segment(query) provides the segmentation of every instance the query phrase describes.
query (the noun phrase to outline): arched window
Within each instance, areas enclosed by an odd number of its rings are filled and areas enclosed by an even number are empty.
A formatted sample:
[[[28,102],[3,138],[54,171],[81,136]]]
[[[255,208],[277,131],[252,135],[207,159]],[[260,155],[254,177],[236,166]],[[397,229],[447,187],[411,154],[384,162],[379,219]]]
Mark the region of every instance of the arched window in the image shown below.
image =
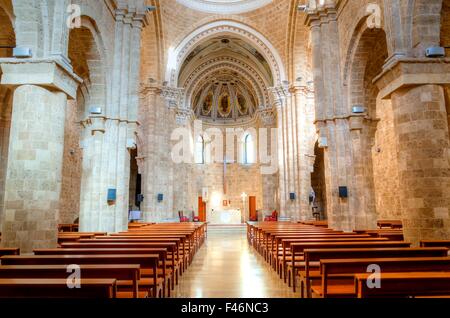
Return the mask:
[[[198,164],[204,164],[205,162],[205,144],[203,136],[199,136],[197,139],[195,149],[195,163]]]
[[[255,163],[255,159],[254,146],[253,138],[251,134],[247,134],[244,139],[244,158],[243,163],[246,164],[251,164]]]

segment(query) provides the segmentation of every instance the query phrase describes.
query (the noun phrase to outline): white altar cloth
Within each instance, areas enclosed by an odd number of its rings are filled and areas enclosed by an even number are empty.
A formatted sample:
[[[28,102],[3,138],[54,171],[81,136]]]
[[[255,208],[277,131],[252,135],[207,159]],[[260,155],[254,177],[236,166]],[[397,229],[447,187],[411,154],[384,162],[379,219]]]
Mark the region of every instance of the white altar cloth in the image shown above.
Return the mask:
[[[212,211],[209,211],[207,217],[207,221],[211,224],[218,224],[233,225],[240,224],[242,223],[241,216],[241,211],[239,210],[216,210]]]

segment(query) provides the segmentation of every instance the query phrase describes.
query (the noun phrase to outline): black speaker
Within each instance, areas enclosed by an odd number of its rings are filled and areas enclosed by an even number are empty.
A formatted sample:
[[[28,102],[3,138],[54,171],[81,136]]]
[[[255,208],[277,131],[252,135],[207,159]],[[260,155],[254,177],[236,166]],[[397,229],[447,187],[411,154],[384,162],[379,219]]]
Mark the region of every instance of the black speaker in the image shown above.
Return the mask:
[[[296,198],[296,194],[294,193],[290,193],[290,200],[294,201]]]
[[[157,197],[158,202],[162,202],[163,200],[163,194],[158,194]]]
[[[348,188],[344,186],[340,187],[339,188],[339,197],[342,198],[347,198],[348,196]]]
[[[137,202],[140,203],[144,201],[144,196],[141,194],[137,194],[136,199]]]

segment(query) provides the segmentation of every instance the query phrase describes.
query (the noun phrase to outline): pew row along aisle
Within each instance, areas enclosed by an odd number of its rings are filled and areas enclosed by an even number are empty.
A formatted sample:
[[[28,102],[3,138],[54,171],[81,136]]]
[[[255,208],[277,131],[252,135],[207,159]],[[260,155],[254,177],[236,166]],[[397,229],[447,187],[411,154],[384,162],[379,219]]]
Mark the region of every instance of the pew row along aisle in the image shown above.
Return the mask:
[[[410,242],[404,242],[401,228],[397,221],[379,222],[379,230],[360,230],[347,233],[330,229],[324,221],[295,223],[285,222],[247,223],[247,236],[248,242],[287,285],[302,298],[355,298],[378,297],[441,297],[450,296],[450,272],[449,241],[421,241],[421,247],[412,247]]]
[[[0,249],[0,298],[160,298],[169,297],[183,274],[204,242],[206,235],[206,223],[172,223],[150,224],[131,224],[128,231],[114,234],[98,233],[60,232],[58,248],[52,249],[35,249],[31,255],[21,255],[19,249]]]

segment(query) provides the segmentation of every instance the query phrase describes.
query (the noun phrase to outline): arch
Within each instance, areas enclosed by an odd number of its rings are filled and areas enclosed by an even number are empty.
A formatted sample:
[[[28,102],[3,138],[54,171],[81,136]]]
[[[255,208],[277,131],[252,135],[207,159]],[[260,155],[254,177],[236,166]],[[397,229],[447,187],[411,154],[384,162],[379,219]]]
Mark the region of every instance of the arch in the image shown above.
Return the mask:
[[[169,55],[165,77],[166,85],[173,87],[178,87],[178,76],[182,65],[185,59],[196,46],[218,35],[230,34],[249,42],[260,52],[269,64],[274,78],[274,86],[280,85],[287,80],[282,60],[280,56],[270,41],[257,31],[249,26],[239,22],[227,20],[221,20],[206,24],[190,32],[188,36],[181,41],[175,48],[169,49]]]
[[[343,72],[343,83],[348,86],[349,75],[351,71],[353,61],[355,57],[355,54],[361,39],[365,33],[370,30],[380,30],[384,32],[386,39],[386,43],[387,41],[386,30],[382,23],[381,28],[370,29],[366,23],[368,16],[366,12],[361,18],[362,19],[357,20],[353,28],[349,30],[354,30],[348,43],[346,53],[346,57],[345,64]]]
[[[14,26],[14,18],[11,11],[8,7],[6,3],[2,3],[5,1],[1,1],[0,4],[0,46],[5,47],[5,46],[12,47],[16,46],[16,36]],[[12,48],[0,48],[0,58],[5,57],[12,57]]]
[[[103,41],[95,21],[86,16],[81,16],[81,27],[70,30],[68,42],[68,54],[73,70],[83,81],[78,87],[76,100],[67,102],[66,116],[63,165],[62,170],[62,189],[60,201],[61,206],[60,223],[70,223],[80,215],[84,199],[84,195],[87,190],[84,183],[92,174],[89,163],[93,161],[92,151],[82,145],[87,145],[87,140],[91,135],[91,131],[88,127],[91,106],[101,107],[103,116],[108,113],[107,104],[107,89],[105,61],[106,60]]]
[[[81,28],[72,29],[69,34],[69,55],[74,71],[84,81],[81,85],[86,105],[80,109],[80,120],[84,120],[88,113],[89,106],[99,105],[103,107],[103,115],[108,112],[106,99],[107,91],[105,60],[106,53],[103,41],[96,24],[92,19],[86,16],[81,16]]]
[[[4,203],[5,187],[7,171],[8,156],[10,140],[10,132],[12,112],[13,96],[13,90],[0,84],[0,232],[2,228],[3,204]],[[16,36],[14,26],[14,17],[12,11],[12,1],[0,0],[0,46],[15,47],[16,43]],[[0,48],[0,58],[12,57],[12,48]],[[1,82],[2,73],[0,68],[0,80]]]
[[[192,97],[198,86],[202,84],[201,81],[204,78],[220,69],[228,69],[236,71],[254,85],[259,101],[259,106],[267,106],[269,101],[269,97],[267,91],[267,87],[264,82],[262,78],[258,76],[255,80],[255,78],[257,75],[252,68],[248,68],[244,69],[239,65],[225,61],[221,61],[225,59],[219,59],[215,64],[214,61],[208,61],[213,64],[206,69],[201,72],[199,72],[203,69],[200,68],[193,73],[189,81],[188,89],[186,92],[185,105],[188,105],[190,100],[192,100]]]
[[[393,131],[393,123],[389,118],[389,108],[383,108],[384,113],[376,112],[382,100],[379,97],[379,90],[372,81],[382,72],[385,62],[388,57],[388,40],[384,29],[369,28],[363,18],[359,23],[350,43],[353,44],[349,48],[346,62],[345,79],[347,90],[348,112],[352,114],[352,106],[361,105],[365,107],[364,117],[354,118],[351,124],[352,137],[351,146],[353,161],[353,177],[355,181],[353,190],[356,198],[353,202],[352,221],[354,228],[369,228],[376,227],[376,221],[379,214],[387,206],[383,203],[384,197],[377,194],[377,188],[390,187],[382,183],[389,179],[393,185],[396,181],[392,179],[381,170],[386,171],[382,159],[386,162],[388,151],[392,145],[382,134],[377,133],[377,129],[388,135]],[[380,146],[386,150],[380,157],[375,149]],[[396,158],[390,158],[389,162]]]
[[[254,143],[252,134],[248,133],[244,136],[244,164],[248,164],[247,165],[256,163],[255,162],[255,160]]]
[[[239,143],[239,162],[243,165],[252,165],[257,163],[257,133],[255,128],[249,128],[241,134],[238,139]]]

